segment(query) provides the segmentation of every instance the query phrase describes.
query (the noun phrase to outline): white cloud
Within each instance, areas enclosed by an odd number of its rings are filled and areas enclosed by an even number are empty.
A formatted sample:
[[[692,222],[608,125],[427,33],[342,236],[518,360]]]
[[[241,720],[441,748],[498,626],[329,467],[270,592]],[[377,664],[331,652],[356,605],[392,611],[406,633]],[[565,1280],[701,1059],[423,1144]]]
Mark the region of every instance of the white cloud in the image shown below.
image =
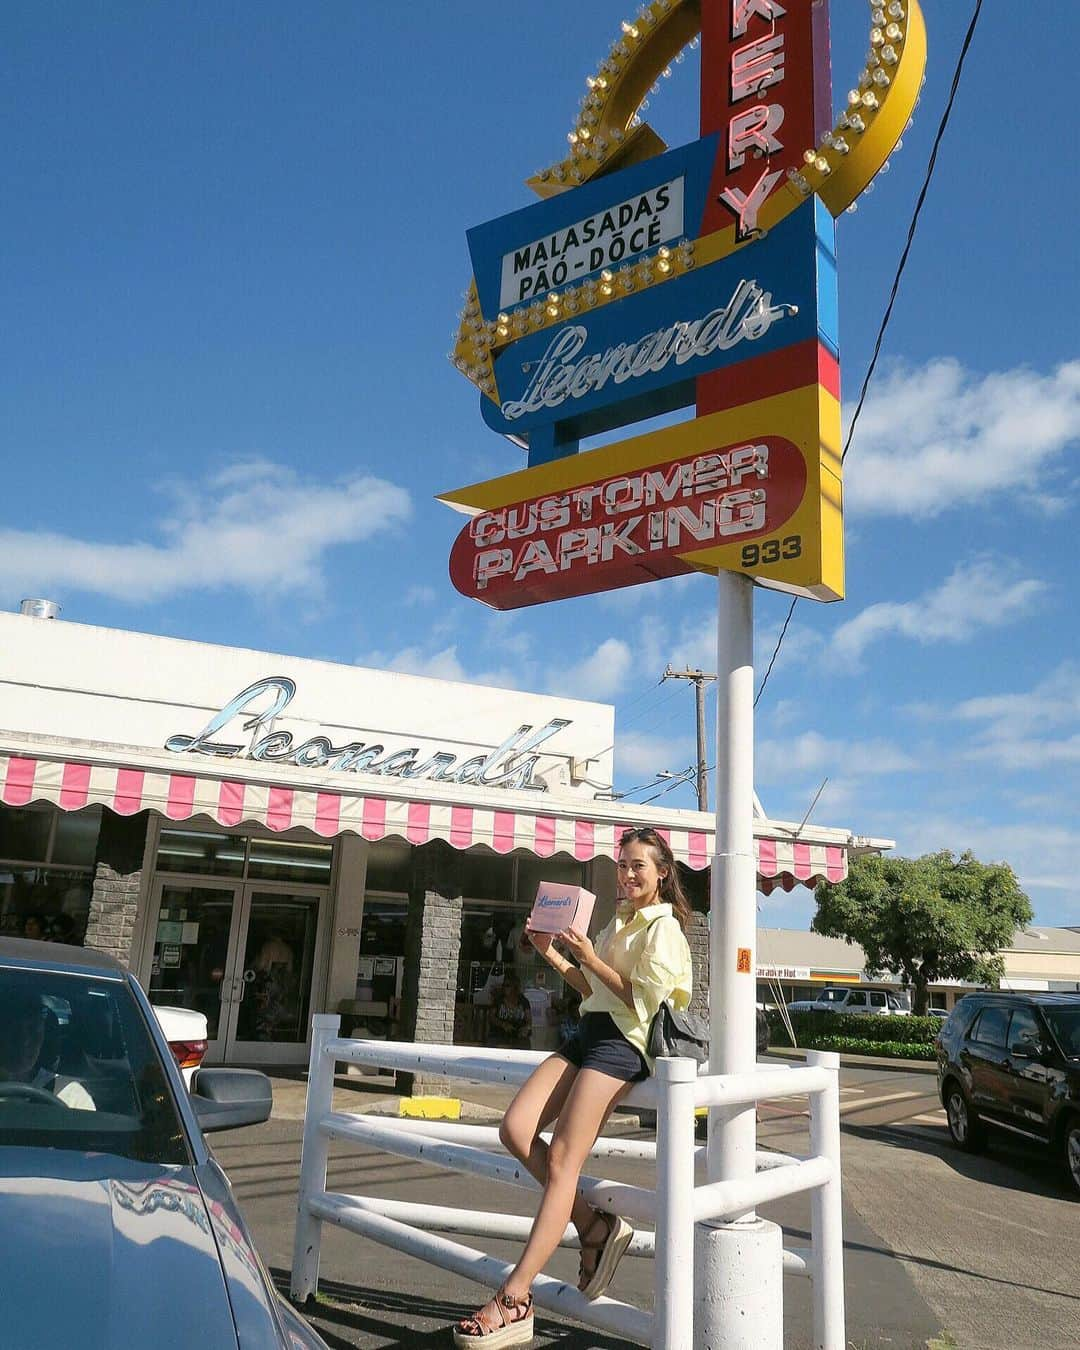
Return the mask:
[[[232,465],[197,485],[170,485],[166,489],[174,498],[173,510],[156,524],[163,542],[104,543],[59,534],[0,529],[0,582],[9,590],[28,594],[90,592],[129,602],[149,602],[186,591],[237,588],[255,593],[320,592],[323,585],[321,565],[324,554],[336,546],[359,543],[408,519],[412,507],[406,491],[377,477],[355,476],[328,485],[305,482],[291,469],[260,460]]]
[[[1017,578],[1014,568],[987,557],[959,564],[941,586],[910,602],[882,602],[869,606],[836,630],[830,650],[831,657],[847,663],[858,661],[871,643],[892,634],[926,643],[934,641],[965,642],[981,629],[1000,627],[1027,614],[1046,591],[1046,583],[1035,578]]]
[[[436,589],[428,585],[413,585],[408,588],[402,602],[405,607],[425,607],[434,603],[437,597]]]
[[[357,663],[369,668],[393,671],[447,681],[511,689],[521,689],[529,686],[520,671],[508,667],[483,670],[469,670],[460,659],[457,644],[451,644],[443,648],[431,651],[417,645],[409,646],[394,652],[373,651],[364,655]]]
[[[631,670],[631,652],[627,644],[619,638],[606,639],[584,660],[559,672],[550,682],[551,691],[585,699],[609,700],[624,685]]]
[[[755,776],[763,783],[773,782],[784,783],[797,774],[844,775],[848,777],[877,776],[910,771],[920,767],[920,762],[901,748],[883,740],[831,740],[814,731],[781,740],[763,740],[755,749]]]
[[[616,735],[616,771],[618,775],[632,776],[635,782],[648,780],[664,769],[679,773],[693,762],[696,753],[693,739],[689,737],[663,736],[645,731],[628,731]]]
[[[524,630],[488,627],[485,640],[472,645],[479,654],[503,663],[485,667],[468,660],[468,651],[463,659],[461,646],[456,642],[443,646],[415,644],[393,651],[365,652],[358,661],[365,666],[446,680],[513,689],[543,691],[573,699],[610,701],[632,673],[630,648],[619,638],[606,638],[583,660],[568,666],[559,663],[558,654],[537,656],[533,636]]]
[[[1057,912],[1054,922],[1080,924],[1080,901],[1076,901],[1076,859],[1080,851],[1080,830],[1054,821],[987,822],[934,816],[926,819],[915,818],[897,823],[898,852],[910,857],[946,848],[957,854],[969,848],[982,862],[1006,861],[1012,867],[1024,889],[1029,892],[1038,913],[1041,905],[1052,904]],[[1062,901],[1059,892],[1068,892],[1069,899]],[[1054,894],[1040,896],[1039,891]]]
[[[1080,361],[1065,362],[1047,376],[1024,368],[978,376],[953,359],[937,359],[920,368],[897,366],[873,388],[858,422],[846,471],[845,498],[849,512],[927,518],[956,507],[966,507],[1002,493],[1049,511],[1062,507],[1062,454],[1080,438]]]

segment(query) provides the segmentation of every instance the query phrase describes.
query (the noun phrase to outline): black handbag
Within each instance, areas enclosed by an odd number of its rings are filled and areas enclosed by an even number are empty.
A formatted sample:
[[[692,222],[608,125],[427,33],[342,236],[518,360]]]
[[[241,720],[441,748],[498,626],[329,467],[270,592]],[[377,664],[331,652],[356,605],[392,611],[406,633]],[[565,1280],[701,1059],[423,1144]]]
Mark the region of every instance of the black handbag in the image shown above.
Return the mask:
[[[709,1058],[709,1026],[707,1020],[695,1014],[675,1010],[666,999],[660,1006],[651,1024],[647,1044],[647,1053],[651,1059],[666,1057],[686,1057],[703,1064]]]

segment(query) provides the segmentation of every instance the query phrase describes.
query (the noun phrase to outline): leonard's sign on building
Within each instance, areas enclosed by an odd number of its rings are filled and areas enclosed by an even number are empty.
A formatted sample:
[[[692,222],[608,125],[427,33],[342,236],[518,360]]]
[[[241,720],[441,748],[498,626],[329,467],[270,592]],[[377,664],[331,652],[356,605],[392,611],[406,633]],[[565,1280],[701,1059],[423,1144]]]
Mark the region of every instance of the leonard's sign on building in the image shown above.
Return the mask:
[[[871,5],[870,57],[838,121],[831,118],[827,0],[652,0],[622,33],[589,84],[564,160],[529,181],[543,201],[468,231],[474,273],[452,359],[479,388],[485,423],[528,452],[527,468],[440,496],[472,517],[451,549],[451,578],[460,592],[502,609],[606,590],[691,571],[734,570],[776,589],[828,601],[844,595],[839,362],[833,217],[850,205],[886,161],[911,116],[925,64],[925,31],[917,0]],[[701,139],[669,151],[638,112],[650,87],[689,44],[702,43]],[[690,405],[694,419],[579,453],[580,442]]]

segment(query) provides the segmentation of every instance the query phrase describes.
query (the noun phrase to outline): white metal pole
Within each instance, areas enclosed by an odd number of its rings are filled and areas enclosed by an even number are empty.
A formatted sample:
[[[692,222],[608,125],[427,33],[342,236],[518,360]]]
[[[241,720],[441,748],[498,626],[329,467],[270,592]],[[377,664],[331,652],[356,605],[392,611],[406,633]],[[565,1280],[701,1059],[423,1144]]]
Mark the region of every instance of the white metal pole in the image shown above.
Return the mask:
[[[326,1051],[327,1044],[338,1036],[340,1017],[335,1014],[314,1014],[312,1021],[312,1034],[304,1125],[290,1292],[294,1299],[302,1303],[317,1292],[322,1222],[310,1213],[311,1198],[326,1191],[328,1139],[319,1128],[319,1120],[331,1111],[335,1061]]]
[[[694,1085],[698,1074],[695,1062],[686,1058],[662,1058],[655,1063],[658,1083],[656,1187],[655,1290],[653,1350],[693,1350],[694,1158]]]
[[[716,837],[712,873],[709,1004],[711,1033],[709,1074],[753,1074],[756,1065],[755,1030],[756,866],[753,841],[753,585],[746,577],[723,571],[718,574],[717,657],[717,736]],[[707,1174],[710,1182],[750,1177],[755,1169],[756,1113],[753,1104],[740,1108],[716,1108],[710,1111]]]
[[[713,859],[710,946],[710,1075],[733,1075],[742,1086],[756,1074],[755,1030],[756,866],[753,842],[753,587],[748,578],[722,571],[718,576],[716,852]],[[695,1329],[697,1345],[735,1350],[781,1350],[783,1334],[783,1270],[782,1233],[776,1224],[757,1219],[752,1201],[756,1160],[756,1103],[710,1108],[707,1171],[709,1182],[745,1186],[749,1202],[724,1220],[699,1223],[695,1239]]]
[[[812,1051],[807,1054],[807,1063],[830,1071],[830,1083],[825,1089],[810,1095],[810,1142],[812,1154],[828,1159],[833,1169],[830,1181],[812,1192],[811,1205],[812,1300],[814,1344],[817,1350],[843,1350],[846,1343],[839,1100],[839,1054]]]

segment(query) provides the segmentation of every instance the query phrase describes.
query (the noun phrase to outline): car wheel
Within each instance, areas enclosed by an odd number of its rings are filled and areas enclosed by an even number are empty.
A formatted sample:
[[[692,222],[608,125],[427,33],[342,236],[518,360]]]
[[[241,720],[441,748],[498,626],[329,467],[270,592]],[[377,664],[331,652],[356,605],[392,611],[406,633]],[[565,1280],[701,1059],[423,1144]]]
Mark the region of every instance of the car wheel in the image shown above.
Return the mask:
[[[948,1128],[952,1140],[957,1147],[968,1152],[977,1152],[983,1147],[984,1138],[981,1123],[977,1115],[971,1110],[967,1097],[959,1083],[949,1079],[944,1096]]]
[[[1064,1159],[1068,1175],[1072,1186],[1075,1192],[1080,1196],[1080,1116],[1074,1115],[1067,1121],[1064,1133]]]

